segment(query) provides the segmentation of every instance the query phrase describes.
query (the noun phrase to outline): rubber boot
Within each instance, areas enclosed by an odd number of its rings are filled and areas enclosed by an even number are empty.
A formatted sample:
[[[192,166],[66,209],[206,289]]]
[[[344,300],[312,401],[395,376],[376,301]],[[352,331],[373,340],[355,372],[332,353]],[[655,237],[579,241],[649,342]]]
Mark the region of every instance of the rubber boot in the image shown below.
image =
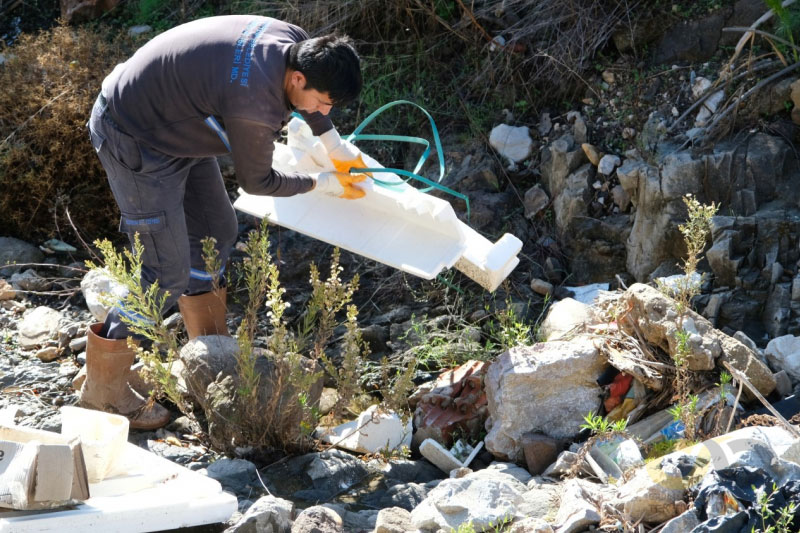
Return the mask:
[[[127,339],[105,339],[98,335],[103,323],[97,323],[90,326],[87,338],[86,361],[86,378],[81,388],[81,396],[79,404],[84,407],[122,415],[129,419],[131,428],[150,430],[162,427],[169,422],[170,414],[163,406],[144,398],[132,389],[128,382],[131,367],[136,354],[127,344]]]
[[[208,335],[215,335],[230,336],[227,327],[225,318],[226,312],[226,288],[223,287],[210,292],[192,296],[182,295],[178,300],[178,304],[189,339],[193,339],[199,336]]]

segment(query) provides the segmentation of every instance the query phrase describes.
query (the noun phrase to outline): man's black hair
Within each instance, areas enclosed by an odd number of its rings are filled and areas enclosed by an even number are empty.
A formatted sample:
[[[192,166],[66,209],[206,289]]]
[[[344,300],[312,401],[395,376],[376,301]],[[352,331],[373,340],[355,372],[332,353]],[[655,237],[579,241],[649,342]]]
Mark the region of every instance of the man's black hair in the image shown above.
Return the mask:
[[[305,89],[313,89],[328,94],[334,104],[342,104],[356,99],[360,93],[362,85],[362,81],[360,69],[360,60],[350,38],[331,34],[293,44],[289,53],[288,67],[302,73],[307,81]]]

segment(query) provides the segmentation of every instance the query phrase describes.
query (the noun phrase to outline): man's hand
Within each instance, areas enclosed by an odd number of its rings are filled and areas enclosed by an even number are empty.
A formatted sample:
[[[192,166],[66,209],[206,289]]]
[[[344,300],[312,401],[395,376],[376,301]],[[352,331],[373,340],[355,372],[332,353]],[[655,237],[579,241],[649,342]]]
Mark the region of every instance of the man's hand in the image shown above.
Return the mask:
[[[320,135],[320,139],[325,147],[331,161],[338,172],[343,173],[349,173],[351,168],[366,168],[366,165],[359,150],[352,144],[342,140],[334,128]],[[367,174],[356,174],[362,177],[361,182]]]
[[[316,182],[315,189],[321,192],[337,196],[346,199],[358,199],[365,196],[365,192],[360,188],[353,184],[366,180],[365,174],[350,174],[338,172],[325,172],[318,175]]]

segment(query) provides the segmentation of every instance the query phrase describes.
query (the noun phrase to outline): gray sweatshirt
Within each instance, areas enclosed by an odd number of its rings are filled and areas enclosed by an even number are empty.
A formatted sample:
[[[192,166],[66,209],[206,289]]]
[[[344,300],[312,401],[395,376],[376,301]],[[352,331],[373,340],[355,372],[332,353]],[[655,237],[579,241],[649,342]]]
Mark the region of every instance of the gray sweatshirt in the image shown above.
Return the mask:
[[[247,193],[276,196],[289,196],[311,190],[314,181],[306,174],[284,173],[272,169],[273,142],[293,111],[285,95],[283,85],[290,45],[310,38],[302,28],[274,19],[244,14],[200,19],[173,28],[153,38],[124,63],[118,65],[103,83],[103,93],[107,99],[111,115],[121,129],[138,140],[164,153],[177,157],[201,157],[232,153],[238,183]],[[314,134],[318,135],[333,128],[331,121],[319,112],[308,114],[301,112]]]

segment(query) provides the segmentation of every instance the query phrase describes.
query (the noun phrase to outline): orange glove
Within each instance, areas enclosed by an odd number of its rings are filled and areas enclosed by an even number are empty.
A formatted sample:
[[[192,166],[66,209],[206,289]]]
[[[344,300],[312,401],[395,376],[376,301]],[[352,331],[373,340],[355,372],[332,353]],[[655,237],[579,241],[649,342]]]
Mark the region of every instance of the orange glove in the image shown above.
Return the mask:
[[[325,147],[329,157],[336,170],[341,173],[350,173],[350,168],[365,168],[367,167],[358,148],[348,142],[341,139],[338,133],[334,128],[320,135],[320,139]],[[364,177],[368,174],[357,174]]]
[[[337,196],[346,199],[358,199],[365,196],[365,192],[360,188],[354,184],[365,180],[366,176],[362,174],[351,174],[336,172],[325,172],[319,174],[316,180],[315,189],[321,192]]]

